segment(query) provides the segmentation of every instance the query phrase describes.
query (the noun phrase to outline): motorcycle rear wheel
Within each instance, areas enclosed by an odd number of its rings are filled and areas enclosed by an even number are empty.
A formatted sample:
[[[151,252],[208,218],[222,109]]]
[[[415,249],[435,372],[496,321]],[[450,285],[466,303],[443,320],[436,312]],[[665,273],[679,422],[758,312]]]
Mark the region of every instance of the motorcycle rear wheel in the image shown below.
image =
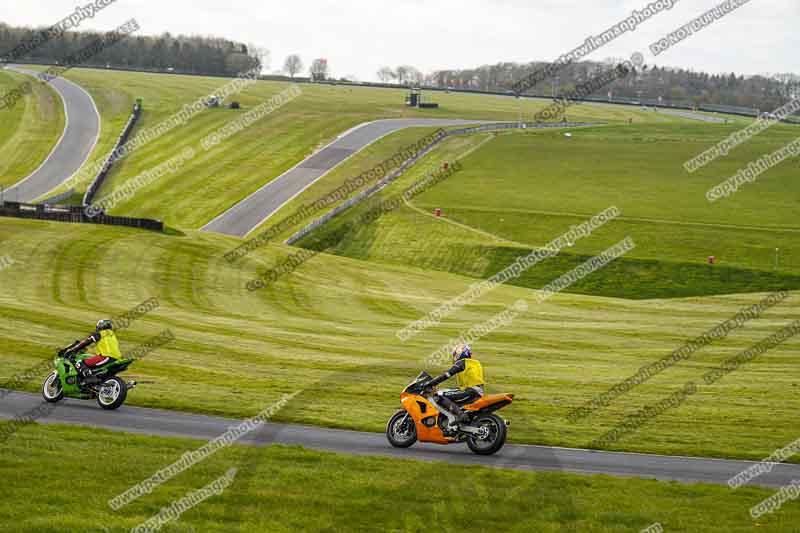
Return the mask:
[[[57,371],[53,371],[46,379],[43,383],[42,390],[42,395],[45,401],[49,403],[56,403],[63,399],[64,395],[60,378]]]
[[[489,432],[485,438],[481,438],[474,436],[467,437],[467,445],[472,452],[479,455],[492,455],[501,449],[506,441],[507,433],[507,427],[505,421],[497,415],[491,414],[484,414],[476,418],[470,425],[475,427],[484,428]]]
[[[417,440],[416,427],[414,421],[408,413],[404,410],[400,410],[391,417],[387,425],[386,434],[388,440],[393,447],[400,448],[407,448],[413,445]]]
[[[107,410],[114,410],[120,407],[125,401],[127,394],[127,384],[121,378],[114,376],[104,381],[100,387],[97,398],[99,406]]]

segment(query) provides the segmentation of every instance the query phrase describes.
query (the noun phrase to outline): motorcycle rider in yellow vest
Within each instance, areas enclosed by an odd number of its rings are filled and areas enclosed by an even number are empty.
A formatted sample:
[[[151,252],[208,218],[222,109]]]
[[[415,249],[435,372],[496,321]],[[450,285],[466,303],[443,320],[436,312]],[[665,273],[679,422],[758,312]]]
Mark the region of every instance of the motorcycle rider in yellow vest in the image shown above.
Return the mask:
[[[68,357],[79,352],[92,344],[96,344],[96,356],[87,359],[81,363],[75,364],[81,377],[85,379],[92,375],[91,369],[102,366],[122,358],[117,338],[113,330],[113,322],[109,319],[102,319],[97,323],[95,332],[91,335],[82,341],[77,341],[60,352],[60,355]]]
[[[434,386],[456,375],[459,389],[444,390],[437,392],[436,401],[454,416],[450,419],[451,425],[463,422],[467,416],[460,406],[472,403],[479,399],[485,394],[484,389],[485,382],[482,367],[479,361],[472,359],[472,353],[470,347],[465,344],[460,344],[455,347],[452,355],[454,364],[449,370],[425,384],[426,387]]]

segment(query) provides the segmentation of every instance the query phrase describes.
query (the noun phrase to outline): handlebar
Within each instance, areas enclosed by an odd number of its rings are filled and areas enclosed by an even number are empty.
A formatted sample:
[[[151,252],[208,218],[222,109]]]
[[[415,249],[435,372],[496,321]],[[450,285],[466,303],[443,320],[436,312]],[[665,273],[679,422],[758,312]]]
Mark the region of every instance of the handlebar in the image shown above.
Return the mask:
[[[431,392],[435,392],[437,389],[437,385],[429,386],[425,386],[421,383],[416,383],[408,387],[408,392],[419,394],[422,394]]]

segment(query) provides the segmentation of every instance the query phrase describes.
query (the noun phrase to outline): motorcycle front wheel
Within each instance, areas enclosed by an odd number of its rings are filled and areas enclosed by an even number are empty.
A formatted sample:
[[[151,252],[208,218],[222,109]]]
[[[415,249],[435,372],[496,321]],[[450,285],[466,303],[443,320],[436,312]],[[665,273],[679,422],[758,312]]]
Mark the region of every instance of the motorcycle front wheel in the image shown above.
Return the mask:
[[[507,431],[507,427],[505,421],[497,415],[491,414],[486,414],[478,417],[470,425],[481,429],[483,435],[467,437],[467,444],[471,451],[479,455],[492,455],[501,449],[506,441]]]
[[[393,447],[400,448],[407,448],[413,445],[417,440],[416,427],[414,421],[408,413],[404,410],[400,410],[391,417],[387,425],[386,434],[388,440]]]
[[[60,378],[57,371],[53,371],[46,379],[43,384],[42,391],[42,395],[45,401],[49,403],[56,403],[62,399],[64,395]]]

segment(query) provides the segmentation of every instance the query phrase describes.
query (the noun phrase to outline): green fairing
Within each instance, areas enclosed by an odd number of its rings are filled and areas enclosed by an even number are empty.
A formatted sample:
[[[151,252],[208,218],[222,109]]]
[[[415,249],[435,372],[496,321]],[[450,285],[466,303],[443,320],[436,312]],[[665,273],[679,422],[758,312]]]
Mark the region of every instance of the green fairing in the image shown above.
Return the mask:
[[[126,370],[134,360],[130,359],[118,359],[101,366],[92,369],[94,377],[98,378],[95,382],[88,384],[80,384],[78,371],[73,362],[64,357],[58,356],[54,359],[53,364],[59,380],[61,391],[65,397],[80,399],[92,399],[97,398],[101,385],[118,374]],[[94,356],[94,354],[76,354],[73,358],[75,362],[82,362]],[[126,390],[133,387],[136,383],[127,383]]]

